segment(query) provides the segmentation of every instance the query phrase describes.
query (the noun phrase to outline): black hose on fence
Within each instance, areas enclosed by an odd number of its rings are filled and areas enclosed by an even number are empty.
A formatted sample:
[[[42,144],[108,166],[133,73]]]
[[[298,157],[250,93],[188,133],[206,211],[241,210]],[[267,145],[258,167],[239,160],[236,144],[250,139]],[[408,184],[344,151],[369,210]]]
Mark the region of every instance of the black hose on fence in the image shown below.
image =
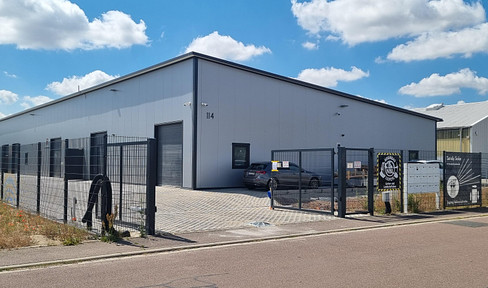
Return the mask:
[[[104,232],[109,229],[109,222],[106,215],[112,214],[112,190],[111,183],[108,177],[100,174],[94,178],[90,187],[87,211],[82,219],[82,222],[87,224],[87,228],[91,229],[93,222],[92,213],[94,205],[97,201],[99,191],[101,190],[101,217],[104,224],[102,228]]]

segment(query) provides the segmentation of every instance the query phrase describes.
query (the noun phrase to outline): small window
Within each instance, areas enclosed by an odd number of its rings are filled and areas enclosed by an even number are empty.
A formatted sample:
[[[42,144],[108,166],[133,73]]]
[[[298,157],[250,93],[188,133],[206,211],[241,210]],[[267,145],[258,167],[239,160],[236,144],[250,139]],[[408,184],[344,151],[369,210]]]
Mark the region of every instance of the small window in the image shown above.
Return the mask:
[[[245,169],[249,167],[250,157],[250,144],[244,143],[233,143],[232,146],[232,169]]]
[[[409,161],[418,160],[419,160],[419,151],[417,150],[409,150]]]
[[[25,158],[24,162],[25,160],[24,164],[27,165],[28,165],[28,154],[26,151],[25,156],[24,160]]]

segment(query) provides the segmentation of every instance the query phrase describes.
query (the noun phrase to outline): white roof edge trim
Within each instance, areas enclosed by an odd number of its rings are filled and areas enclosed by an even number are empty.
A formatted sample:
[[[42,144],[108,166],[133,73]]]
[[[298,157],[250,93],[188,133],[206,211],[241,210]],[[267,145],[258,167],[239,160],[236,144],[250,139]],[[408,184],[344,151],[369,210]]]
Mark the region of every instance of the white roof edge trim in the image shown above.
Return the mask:
[[[485,120],[488,118],[488,115],[478,120],[472,124],[471,123],[471,127],[472,127]]]

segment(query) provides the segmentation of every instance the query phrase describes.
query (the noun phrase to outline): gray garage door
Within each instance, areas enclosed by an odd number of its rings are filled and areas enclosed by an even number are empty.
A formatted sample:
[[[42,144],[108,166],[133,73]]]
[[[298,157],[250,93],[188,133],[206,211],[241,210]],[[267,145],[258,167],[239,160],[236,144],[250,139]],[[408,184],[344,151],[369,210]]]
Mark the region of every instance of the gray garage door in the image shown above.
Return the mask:
[[[156,128],[156,136],[158,143],[158,185],[167,185],[182,186],[183,144],[183,123],[176,123],[174,124],[170,124],[158,126]]]

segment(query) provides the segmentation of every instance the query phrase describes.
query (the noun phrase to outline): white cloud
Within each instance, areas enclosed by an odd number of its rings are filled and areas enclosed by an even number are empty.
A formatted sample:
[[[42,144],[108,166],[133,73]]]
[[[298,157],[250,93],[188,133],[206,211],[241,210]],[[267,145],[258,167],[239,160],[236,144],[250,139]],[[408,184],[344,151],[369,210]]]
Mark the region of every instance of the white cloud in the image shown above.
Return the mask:
[[[38,96],[34,97],[26,96],[24,97],[23,98],[24,103],[21,103],[21,106],[27,109],[28,108],[46,103],[54,99],[52,99],[46,96]]]
[[[316,0],[300,3],[296,0],[292,0],[292,11],[297,20],[298,24],[312,35],[319,35],[323,33],[332,34],[333,37],[340,37],[345,44],[354,45],[365,42],[374,42],[403,36],[414,37],[426,32],[457,30],[486,22],[485,10],[480,2],[467,3],[462,0],[440,0],[436,1],[424,0],[364,0],[360,1],[354,0],[340,0],[330,1]]]
[[[53,50],[60,49],[64,50],[83,49],[88,50],[106,48],[126,48],[136,44],[145,45],[149,42],[145,33],[146,27],[144,21],[134,22],[129,15],[119,11],[109,11],[90,22],[82,9],[77,5],[66,0],[45,0],[41,1],[23,0],[10,1],[0,0],[0,44],[14,44],[20,49],[42,49]]]
[[[389,60],[410,62],[409,61],[443,58],[448,58],[457,54],[461,54],[465,57],[471,57],[472,53],[488,52],[488,22],[474,27],[464,29],[459,31],[432,33],[427,33],[420,36],[414,40],[396,47],[386,56]]]
[[[369,72],[365,72],[358,68],[353,66],[350,71],[346,71],[341,69],[330,67],[318,69],[308,69],[302,70],[299,74],[297,78],[302,81],[309,82],[318,85],[331,88],[337,86],[339,81],[348,82],[357,80],[365,77],[369,77]]]
[[[306,43],[305,41],[302,45],[305,49],[310,50],[317,50],[319,47],[317,43],[315,43],[307,41]]]
[[[0,118],[4,118],[6,115],[0,112]]]
[[[69,78],[65,78],[60,82],[53,82],[47,85],[46,89],[55,93],[62,96],[71,94],[79,91],[85,89],[92,87],[99,84],[113,79],[119,77],[119,75],[114,76],[106,74],[104,71],[97,70],[83,76],[72,76]]]
[[[7,71],[3,71],[3,73],[6,77],[11,78],[15,78],[13,79],[17,78],[17,75],[8,73]]]
[[[10,91],[6,90],[0,90],[0,104],[11,104],[15,103],[19,99],[18,95]]]
[[[461,88],[468,88],[476,90],[480,94],[486,94],[488,91],[488,78],[480,77],[475,74],[477,72],[471,71],[468,67],[457,72],[441,76],[437,73],[433,74],[427,78],[422,79],[420,82],[407,85],[400,88],[399,93],[406,95],[411,95],[415,97],[443,96],[461,93]]]
[[[240,61],[245,61],[251,59],[252,57],[259,56],[266,53],[271,53],[270,49],[263,46],[257,47],[251,44],[246,45],[233,39],[232,37],[219,35],[220,34],[216,31],[206,36],[199,37],[193,40],[186,49],[185,53],[193,51],[229,60]]]

